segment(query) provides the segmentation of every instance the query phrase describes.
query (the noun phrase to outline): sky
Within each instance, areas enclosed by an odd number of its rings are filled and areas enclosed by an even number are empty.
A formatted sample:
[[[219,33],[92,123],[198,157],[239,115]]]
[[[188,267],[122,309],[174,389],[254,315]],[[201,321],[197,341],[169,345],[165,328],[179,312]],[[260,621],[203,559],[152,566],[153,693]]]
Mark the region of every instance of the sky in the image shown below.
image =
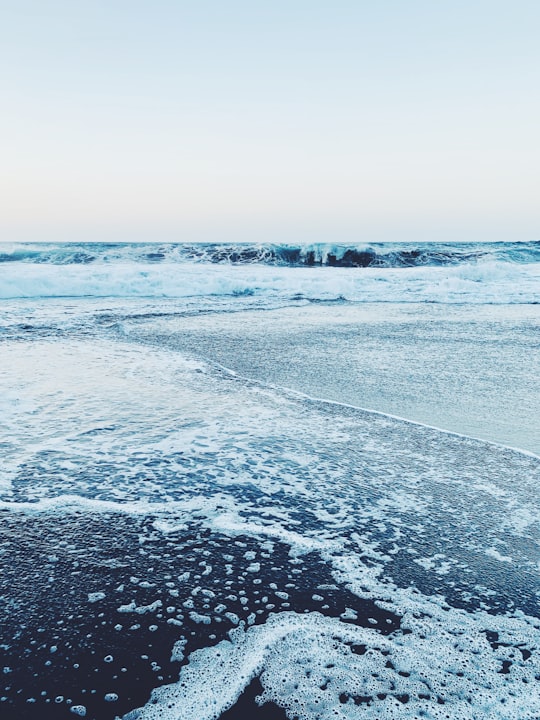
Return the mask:
[[[323,242],[539,240],[540,236],[540,2],[520,0],[365,0],[0,0],[0,241],[181,241]]]

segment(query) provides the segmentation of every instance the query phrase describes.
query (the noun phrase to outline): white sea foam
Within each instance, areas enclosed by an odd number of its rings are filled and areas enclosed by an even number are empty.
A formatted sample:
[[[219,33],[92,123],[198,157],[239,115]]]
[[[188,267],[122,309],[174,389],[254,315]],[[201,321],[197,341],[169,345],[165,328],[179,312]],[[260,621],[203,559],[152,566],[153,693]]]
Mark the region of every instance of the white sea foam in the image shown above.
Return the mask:
[[[404,611],[403,628],[410,633],[397,632],[394,637],[384,637],[374,630],[352,626],[313,612],[308,615],[285,613],[273,616],[263,625],[231,631],[231,640],[194,652],[180,674],[179,682],[153,690],[151,701],[139,711],[126,716],[143,720],[213,720],[234,703],[253,677],[259,675],[263,689],[260,702],[271,701],[286,709],[288,716],[306,720],[327,720],[331,718],[376,718],[380,720],[427,717],[456,720],[483,717],[523,720],[535,718],[540,711],[540,697],[535,692],[523,694],[523,686],[533,686],[540,667],[539,658],[525,660],[516,646],[540,642],[539,629],[526,621],[494,618],[482,613],[470,615],[445,608],[443,612],[434,602],[424,604],[422,617],[418,615],[418,606]],[[485,634],[495,628],[508,647],[493,648]],[[513,670],[506,674],[498,673],[504,660],[510,661]]]
[[[384,268],[298,268],[257,265],[175,264],[137,264],[122,263],[110,265],[64,265],[9,263],[0,264],[0,298],[111,297],[155,297],[174,298],[241,295],[252,295],[270,298],[306,297],[310,299],[329,300],[340,298],[356,302],[504,303],[524,303],[539,302],[540,262],[523,265],[491,261],[481,263],[438,267]]]

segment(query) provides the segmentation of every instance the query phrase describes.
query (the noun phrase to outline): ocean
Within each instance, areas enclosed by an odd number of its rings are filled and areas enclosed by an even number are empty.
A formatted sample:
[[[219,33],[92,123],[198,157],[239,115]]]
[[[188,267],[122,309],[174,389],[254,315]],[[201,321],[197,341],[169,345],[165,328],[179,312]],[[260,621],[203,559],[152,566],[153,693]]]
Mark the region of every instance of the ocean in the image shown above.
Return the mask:
[[[363,246],[157,243],[5,244],[0,247],[0,715],[3,720],[175,720],[500,719],[540,719],[540,352],[540,242],[523,243],[375,244]]]

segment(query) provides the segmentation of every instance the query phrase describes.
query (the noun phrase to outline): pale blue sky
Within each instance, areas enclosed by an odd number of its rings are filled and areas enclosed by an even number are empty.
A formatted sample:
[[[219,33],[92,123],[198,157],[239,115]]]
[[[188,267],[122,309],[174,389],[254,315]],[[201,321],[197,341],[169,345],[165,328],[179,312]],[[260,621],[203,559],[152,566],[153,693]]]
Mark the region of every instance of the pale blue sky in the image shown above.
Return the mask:
[[[217,240],[363,242],[389,240],[528,240],[540,237],[540,1],[335,1],[145,0],[0,0],[0,240]]]

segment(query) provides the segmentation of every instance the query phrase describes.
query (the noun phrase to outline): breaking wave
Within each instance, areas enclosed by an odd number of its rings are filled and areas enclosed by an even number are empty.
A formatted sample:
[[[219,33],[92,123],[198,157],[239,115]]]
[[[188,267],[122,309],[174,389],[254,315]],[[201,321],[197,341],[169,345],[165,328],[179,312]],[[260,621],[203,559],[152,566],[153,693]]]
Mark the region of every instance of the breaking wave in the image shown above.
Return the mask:
[[[61,265],[80,265],[127,262],[159,264],[176,263],[201,263],[247,265],[255,264],[297,267],[396,268],[456,265],[488,261],[519,263],[540,262],[540,241],[526,242],[462,243],[379,243],[354,245],[319,243],[302,245],[298,244],[216,243],[199,244],[193,243],[95,243],[11,244],[0,247],[0,262],[47,263]]]

